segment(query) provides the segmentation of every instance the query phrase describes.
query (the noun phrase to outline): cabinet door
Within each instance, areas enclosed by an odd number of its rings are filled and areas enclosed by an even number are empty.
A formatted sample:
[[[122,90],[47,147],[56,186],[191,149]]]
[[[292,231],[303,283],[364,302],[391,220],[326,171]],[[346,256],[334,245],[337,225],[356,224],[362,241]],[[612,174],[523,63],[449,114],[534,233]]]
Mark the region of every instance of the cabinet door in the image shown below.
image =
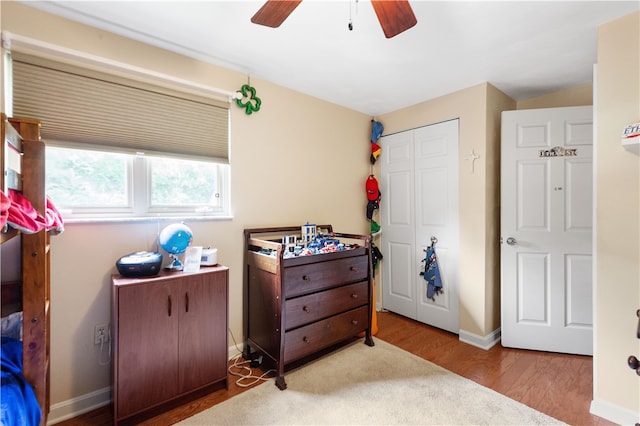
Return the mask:
[[[124,286],[118,290],[118,318],[119,316],[117,365],[118,373],[118,416],[123,417],[174,397],[177,393],[178,378],[177,374],[178,350],[177,342],[178,328],[178,313],[176,298],[171,292],[170,282],[156,282],[147,284]]]
[[[227,271],[213,273],[195,274],[182,281],[180,294],[179,367],[179,392],[183,393],[211,383],[226,378],[227,360]]]

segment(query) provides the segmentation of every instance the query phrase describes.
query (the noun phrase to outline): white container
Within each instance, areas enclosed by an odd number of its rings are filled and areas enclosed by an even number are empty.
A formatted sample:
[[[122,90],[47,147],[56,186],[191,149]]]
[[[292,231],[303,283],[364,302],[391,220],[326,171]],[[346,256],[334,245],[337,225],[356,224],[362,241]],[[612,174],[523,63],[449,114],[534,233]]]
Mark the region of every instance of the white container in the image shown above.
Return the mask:
[[[217,265],[217,248],[204,248],[202,251],[200,264],[206,266],[210,266]]]
[[[200,246],[191,246],[186,249],[185,253],[185,257],[183,271],[186,272],[197,272],[200,268],[200,264],[199,260],[201,259],[201,254],[204,249]]]

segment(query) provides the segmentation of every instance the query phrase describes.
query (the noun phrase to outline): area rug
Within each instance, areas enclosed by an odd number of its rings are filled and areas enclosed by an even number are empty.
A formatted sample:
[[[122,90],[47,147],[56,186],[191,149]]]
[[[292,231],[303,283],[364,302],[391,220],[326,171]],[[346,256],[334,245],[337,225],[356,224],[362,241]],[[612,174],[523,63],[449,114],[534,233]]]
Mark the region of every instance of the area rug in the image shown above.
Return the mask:
[[[287,390],[280,391],[272,379],[181,422],[177,425],[427,425],[547,425],[564,424],[555,419],[379,339],[375,339],[375,347],[368,347],[360,340],[286,374]]]

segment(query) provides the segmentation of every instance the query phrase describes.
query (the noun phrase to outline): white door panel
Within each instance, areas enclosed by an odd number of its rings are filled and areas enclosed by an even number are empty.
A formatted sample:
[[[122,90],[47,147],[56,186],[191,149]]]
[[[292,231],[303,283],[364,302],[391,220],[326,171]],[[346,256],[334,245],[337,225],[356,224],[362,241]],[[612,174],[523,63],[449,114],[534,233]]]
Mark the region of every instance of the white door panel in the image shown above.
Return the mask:
[[[412,205],[410,201],[411,200],[412,188],[411,182],[412,178],[407,170],[388,173],[388,183],[384,187],[382,194],[386,203],[388,202],[386,209],[389,215],[389,224],[393,226],[409,227],[413,227],[411,209]]]
[[[412,245],[392,242],[393,243],[385,244],[386,250],[384,254],[385,271],[393,271],[393,275],[385,273],[384,285],[386,295],[384,298],[384,308],[395,312],[400,312],[411,318],[415,318],[416,306],[415,302],[416,296],[416,291],[412,276],[413,270],[412,255],[414,250]]]
[[[549,276],[549,255],[546,253],[535,253],[519,252],[517,258],[518,271],[517,280],[517,321],[522,324],[547,324],[549,321],[549,297],[550,293]]]
[[[592,297],[591,286],[587,284],[592,283],[592,269],[591,271],[592,259],[590,255],[566,255],[567,286],[566,323],[568,327],[590,328],[593,322],[592,307]]]
[[[501,256],[502,342],[504,346],[572,353],[591,354],[592,350],[592,123],[592,107],[573,107],[538,110],[514,111],[504,112],[502,124],[501,216],[502,249]]]
[[[591,185],[586,186],[582,183],[592,181],[593,165],[591,159],[574,159],[565,161],[565,172],[566,176],[565,180],[566,200],[565,223],[567,231],[581,231],[590,236],[593,220],[592,214],[593,196],[591,189]]]
[[[446,226],[447,222],[447,200],[448,196],[447,185],[448,178],[446,168],[432,168],[430,169],[424,169],[417,172],[417,189],[418,193],[423,195],[415,201],[420,203],[418,211],[419,214],[418,219],[420,226]]]
[[[534,162],[522,161],[517,164],[517,213],[517,224],[516,226],[518,231],[532,230],[548,230],[550,225],[549,210],[549,195],[548,191],[549,171],[546,162]]]

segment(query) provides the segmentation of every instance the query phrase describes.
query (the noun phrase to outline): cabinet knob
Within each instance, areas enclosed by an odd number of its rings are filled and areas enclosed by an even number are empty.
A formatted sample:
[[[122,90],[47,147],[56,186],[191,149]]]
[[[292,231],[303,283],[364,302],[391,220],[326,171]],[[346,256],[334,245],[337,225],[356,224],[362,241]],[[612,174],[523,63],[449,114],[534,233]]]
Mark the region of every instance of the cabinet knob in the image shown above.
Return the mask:
[[[352,295],[351,293],[351,297],[352,299],[356,299],[358,298],[358,294],[354,293]]]
[[[309,281],[310,279],[311,278],[307,275],[303,275],[302,279],[305,281]]]
[[[634,356],[630,356],[628,359],[628,363],[629,367],[635,370],[638,376],[640,376],[640,361]]]
[[[310,312],[310,307],[305,305],[306,306],[302,306],[304,307],[302,308],[304,312],[308,312],[306,313]]]
[[[357,325],[358,324],[358,320],[354,320],[356,319],[352,320],[351,322],[353,325]]]
[[[306,343],[309,343],[310,339],[306,336],[304,336],[302,340]]]
[[[355,272],[357,272],[358,268],[355,266],[351,266],[350,269],[350,271]]]

